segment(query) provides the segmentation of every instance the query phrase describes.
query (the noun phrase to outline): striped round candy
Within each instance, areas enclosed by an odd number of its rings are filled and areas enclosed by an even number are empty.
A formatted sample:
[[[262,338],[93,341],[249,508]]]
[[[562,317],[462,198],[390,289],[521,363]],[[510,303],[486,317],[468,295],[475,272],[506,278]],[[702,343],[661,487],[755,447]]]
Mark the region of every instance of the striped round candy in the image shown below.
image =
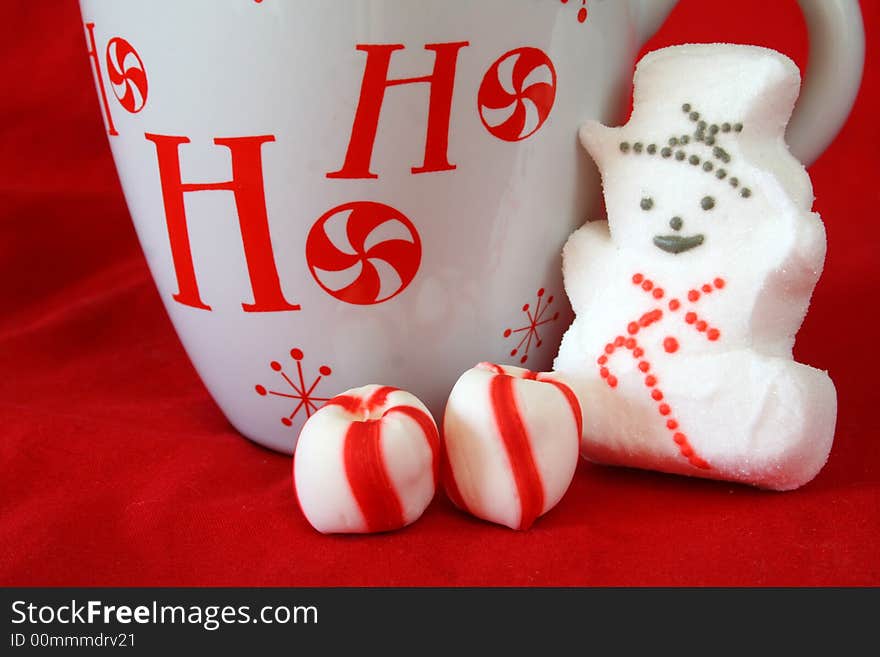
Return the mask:
[[[480,518],[518,529],[526,529],[541,515],[553,508],[561,499],[571,482],[577,465],[582,427],[581,406],[571,388],[556,373],[536,373],[517,367],[481,363],[458,378],[447,403],[443,426],[444,442],[443,481],[447,494],[456,506]]]
[[[485,75],[478,91],[478,102],[481,120],[488,131],[498,139],[514,142],[526,139],[539,130],[548,118],[556,98],[556,71],[550,58],[541,50],[533,47],[523,47],[505,53],[492,66]]]
[[[436,425],[425,405],[410,393],[389,386],[369,385],[347,391],[332,399],[307,420],[302,429],[295,450],[293,465],[294,486],[300,507],[310,524],[321,533],[364,533],[388,531],[406,526],[419,518],[434,496],[438,480],[440,442]]]

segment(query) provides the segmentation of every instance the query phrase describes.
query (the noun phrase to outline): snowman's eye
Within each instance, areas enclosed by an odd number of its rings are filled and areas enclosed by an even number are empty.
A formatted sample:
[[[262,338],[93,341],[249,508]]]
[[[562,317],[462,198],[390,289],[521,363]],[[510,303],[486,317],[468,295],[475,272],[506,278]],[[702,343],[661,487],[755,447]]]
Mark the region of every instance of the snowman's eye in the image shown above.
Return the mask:
[[[710,210],[715,207],[715,199],[711,196],[704,196],[701,200],[700,204],[702,209],[706,211]]]
[[[641,210],[648,211],[652,209],[654,205],[653,199],[649,197],[645,197],[641,199],[640,204]]]

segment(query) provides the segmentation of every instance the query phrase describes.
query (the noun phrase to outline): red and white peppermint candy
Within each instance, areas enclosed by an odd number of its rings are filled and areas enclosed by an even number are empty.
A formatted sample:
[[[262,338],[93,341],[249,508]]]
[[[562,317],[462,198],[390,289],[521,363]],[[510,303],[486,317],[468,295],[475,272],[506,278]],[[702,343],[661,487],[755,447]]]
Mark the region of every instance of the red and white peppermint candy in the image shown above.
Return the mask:
[[[406,216],[390,206],[370,201],[357,201],[335,207],[320,217],[309,232],[306,245],[306,257],[309,268],[316,281],[327,293],[344,302],[361,305],[382,303],[402,292],[416,276],[421,260],[421,242],[416,228]]]
[[[519,141],[527,138],[539,130],[549,116],[555,101],[556,91],[556,71],[550,58],[538,48],[524,47],[507,52],[492,65],[485,75],[478,92],[478,102],[481,120],[486,128],[493,136],[506,141]]]
[[[553,508],[566,492],[576,470],[582,426],[581,406],[571,388],[555,373],[536,373],[517,367],[481,363],[461,376],[452,391],[445,410],[443,477],[446,492],[456,506],[480,518],[518,529],[526,529],[541,515]]]
[[[121,37],[115,37],[108,42],[106,53],[107,70],[113,92],[124,109],[131,113],[136,113],[141,111],[146,103],[148,91],[148,85],[146,73],[142,60],[131,44]]]
[[[364,533],[388,531],[406,526],[418,519],[434,497],[439,475],[440,442],[436,424],[424,404],[410,393],[389,386],[369,385],[348,391],[330,400],[305,422],[296,446],[293,465],[294,485],[300,507],[310,524],[321,533]]]

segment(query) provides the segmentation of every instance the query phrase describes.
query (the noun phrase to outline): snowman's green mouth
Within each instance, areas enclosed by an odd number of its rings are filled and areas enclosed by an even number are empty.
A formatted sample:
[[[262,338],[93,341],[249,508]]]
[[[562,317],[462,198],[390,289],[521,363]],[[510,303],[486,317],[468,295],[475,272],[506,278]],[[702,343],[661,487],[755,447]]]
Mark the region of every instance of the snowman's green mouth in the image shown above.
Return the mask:
[[[657,247],[666,252],[674,254],[678,254],[689,250],[701,245],[704,241],[704,236],[701,234],[684,237],[677,235],[658,235],[653,238],[653,242]]]

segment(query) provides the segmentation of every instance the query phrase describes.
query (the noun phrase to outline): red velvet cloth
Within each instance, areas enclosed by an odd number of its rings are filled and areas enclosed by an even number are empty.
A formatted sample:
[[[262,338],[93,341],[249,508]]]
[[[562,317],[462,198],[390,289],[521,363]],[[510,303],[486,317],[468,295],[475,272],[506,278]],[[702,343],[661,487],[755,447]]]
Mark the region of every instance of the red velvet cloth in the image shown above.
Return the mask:
[[[880,186],[877,181],[879,89],[876,30],[880,28],[880,5],[864,0],[868,50],[864,82],[855,110],[835,143],[811,169],[817,208],[826,223],[829,241],[827,264],[794,353],[802,361],[830,371],[839,392],[838,430],[829,462],[814,482],[795,492],[770,494],[743,486],[581,464],[567,497],[528,532],[520,533],[483,523],[457,512],[442,495],[412,527],[392,534],[360,537],[324,537],[311,529],[296,506],[291,484],[291,460],[245,441],[231,428],[199,382],[163,310],[135,238],[107,145],[76,2],[8,0],[0,4],[2,92],[0,96],[0,560],[0,584],[23,585],[880,585],[880,444],[877,393],[880,360],[876,346]],[[688,41],[752,42],[785,51],[803,66],[807,51],[804,24],[793,1],[742,0],[721,4],[684,0],[648,48]]]

